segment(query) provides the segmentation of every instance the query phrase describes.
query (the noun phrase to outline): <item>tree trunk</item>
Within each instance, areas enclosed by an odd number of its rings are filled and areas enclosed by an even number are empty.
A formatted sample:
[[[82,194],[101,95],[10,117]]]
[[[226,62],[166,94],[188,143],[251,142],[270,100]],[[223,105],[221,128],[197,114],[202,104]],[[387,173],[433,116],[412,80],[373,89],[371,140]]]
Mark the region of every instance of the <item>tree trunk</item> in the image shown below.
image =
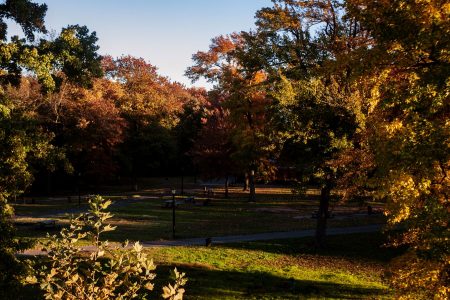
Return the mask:
[[[332,186],[330,182],[326,182],[324,186],[322,187],[320,197],[319,210],[317,216],[317,224],[315,238],[315,243],[317,248],[325,248],[325,241],[327,225],[327,221],[329,214],[328,210],[330,201],[330,194]]]
[[[249,202],[255,202],[255,186],[254,177],[255,173],[254,170],[251,170],[248,177],[249,179],[249,187],[250,191],[249,196]]]
[[[138,183],[137,176],[133,174],[133,189],[136,193],[138,190]]]
[[[244,186],[243,191],[247,191],[249,188],[249,177],[248,172],[245,172]]]
[[[230,176],[226,175],[225,182],[225,198],[228,198],[229,196],[229,192],[228,188],[229,184],[229,177]]]
[[[52,174],[49,172],[47,172],[47,195],[52,196],[53,196],[53,190],[52,186],[53,188],[52,179]]]

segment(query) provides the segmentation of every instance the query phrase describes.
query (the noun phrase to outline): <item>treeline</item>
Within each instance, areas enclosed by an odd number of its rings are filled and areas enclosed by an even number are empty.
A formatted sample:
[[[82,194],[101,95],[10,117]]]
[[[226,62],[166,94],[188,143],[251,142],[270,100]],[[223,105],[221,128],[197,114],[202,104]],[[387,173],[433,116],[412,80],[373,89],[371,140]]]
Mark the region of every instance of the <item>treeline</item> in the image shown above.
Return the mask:
[[[207,94],[205,90],[193,88],[189,89],[158,74],[156,68],[142,59],[127,56],[119,58],[104,57],[99,60],[103,76],[93,79],[89,87],[84,87],[63,78],[57,90],[41,94],[42,87],[35,77],[26,76],[21,79],[20,85],[6,87],[4,95],[11,102],[17,115],[27,115],[36,130],[46,135],[48,145],[56,155],[52,155],[51,161],[41,162],[30,162],[29,167],[35,180],[30,191],[51,192],[52,186],[56,186],[61,190],[73,190],[80,179],[86,185],[94,186],[100,184],[125,182],[134,183],[140,177],[178,175],[184,168],[188,174],[195,174],[192,160],[188,153],[199,132]]]

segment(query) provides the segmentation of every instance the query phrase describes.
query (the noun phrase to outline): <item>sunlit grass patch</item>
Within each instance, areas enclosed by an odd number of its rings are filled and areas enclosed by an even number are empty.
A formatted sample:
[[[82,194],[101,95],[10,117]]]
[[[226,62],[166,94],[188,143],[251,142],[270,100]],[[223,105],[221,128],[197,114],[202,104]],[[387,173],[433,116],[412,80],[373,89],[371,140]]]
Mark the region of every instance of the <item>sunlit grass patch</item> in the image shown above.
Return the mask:
[[[164,265],[157,270],[163,282],[170,267],[175,266],[189,275],[186,299],[334,299],[388,299],[392,297],[389,289],[382,279],[385,265],[397,252],[381,247],[385,240],[380,233],[370,233],[328,237],[329,248],[317,252],[312,246],[313,239],[309,238],[243,243],[208,247],[189,247],[151,248],[147,250],[158,265]]]

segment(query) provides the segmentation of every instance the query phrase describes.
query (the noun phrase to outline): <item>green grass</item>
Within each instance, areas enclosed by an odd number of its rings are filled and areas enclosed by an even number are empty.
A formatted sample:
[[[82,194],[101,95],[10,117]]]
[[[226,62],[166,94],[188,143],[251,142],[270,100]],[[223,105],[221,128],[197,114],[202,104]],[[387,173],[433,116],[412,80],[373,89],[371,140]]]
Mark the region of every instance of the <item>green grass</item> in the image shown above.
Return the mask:
[[[327,237],[327,249],[317,251],[313,246],[313,238],[291,239],[241,243],[207,247],[154,247],[145,250],[154,260],[157,267],[154,291],[149,295],[149,299],[160,299],[162,287],[171,281],[169,273],[175,266],[180,272],[185,272],[188,280],[184,299],[246,299],[392,299],[394,295],[383,280],[383,276],[387,263],[394,257],[401,254],[402,250],[395,250],[382,247],[385,241],[382,233],[366,233]],[[23,299],[37,299],[38,291],[29,290]]]
[[[312,194],[306,198],[292,195],[285,189],[271,189],[267,191],[262,190],[256,203],[250,203],[244,198],[245,194],[235,192],[234,198],[226,199],[220,197],[213,199],[210,205],[206,206],[188,204],[182,205],[176,210],[176,233],[178,238],[185,238],[232,235],[279,231],[288,231],[315,228],[316,220],[311,218],[311,213],[317,209],[318,202],[316,197]],[[114,215],[111,223],[118,226],[117,230],[105,236],[112,241],[136,240],[145,241],[171,238],[172,209],[163,207],[163,199],[141,199],[135,198],[132,203],[125,203],[121,196],[108,197],[119,204],[111,207],[111,211]],[[35,204],[19,204],[15,205],[17,213],[27,217],[19,228],[19,235],[23,237],[41,238],[46,236],[46,231],[35,230],[33,226],[40,214],[49,214],[63,211],[64,205],[71,213],[76,212],[77,208],[76,204],[72,204],[40,200]],[[384,218],[381,214],[368,217],[351,217],[343,219],[335,218],[329,220],[329,227],[358,226],[384,222]],[[67,223],[70,214],[51,217],[63,224]],[[344,206],[340,204],[339,209],[358,209],[358,205],[350,203]],[[197,198],[197,203],[202,203],[204,199],[202,195]],[[143,192],[139,195],[153,195],[149,192]]]
[[[155,294],[160,292],[161,285],[169,280],[169,270],[176,266],[181,271],[187,273],[188,280],[186,299],[388,299],[392,298],[391,292],[382,279],[384,269],[388,261],[399,252],[380,247],[384,241],[382,235],[378,233],[335,236],[328,238],[327,250],[315,251],[312,246],[313,240],[309,238],[243,243],[209,247],[188,247],[154,248],[146,250],[158,265],[157,290]]]

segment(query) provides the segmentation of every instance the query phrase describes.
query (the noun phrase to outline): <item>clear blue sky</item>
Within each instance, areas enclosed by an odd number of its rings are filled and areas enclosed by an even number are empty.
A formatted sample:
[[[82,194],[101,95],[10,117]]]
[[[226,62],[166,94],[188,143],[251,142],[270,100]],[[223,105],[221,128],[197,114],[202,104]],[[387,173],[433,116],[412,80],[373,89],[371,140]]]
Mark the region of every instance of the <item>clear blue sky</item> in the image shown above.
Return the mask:
[[[100,53],[114,56],[131,55],[144,58],[149,62],[159,68],[159,73],[190,86],[190,81],[183,76],[185,69],[191,65],[191,55],[200,50],[206,50],[212,37],[237,31],[248,30],[254,27],[254,14],[258,9],[271,5],[271,0],[120,0],[34,0],[48,5],[46,20],[47,29],[59,30],[66,25],[73,24],[87,25],[91,30],[96,31],[99,39]],[[203,81],[196,84],[196,86],[204,85]]]

